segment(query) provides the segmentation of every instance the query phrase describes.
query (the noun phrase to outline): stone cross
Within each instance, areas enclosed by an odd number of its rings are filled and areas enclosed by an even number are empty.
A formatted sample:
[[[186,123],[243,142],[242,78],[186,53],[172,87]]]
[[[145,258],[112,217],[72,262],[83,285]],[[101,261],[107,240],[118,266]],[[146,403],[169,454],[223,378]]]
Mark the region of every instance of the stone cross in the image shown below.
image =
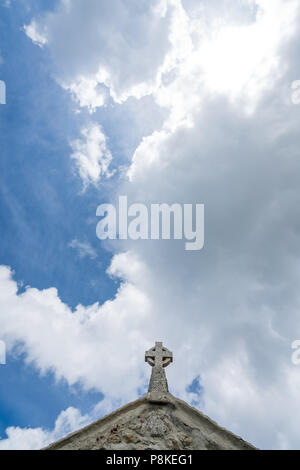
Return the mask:
[[[145,360],[152,368],[151,378],[150,380],[148,392],[152,393],[155,392],[168,392],[168,386],[165,372],[164,368],[168,366],[173,360],[173,355],[171,351],[164,347],[162,342],[156,342],[154,347],[149,350],[145,352]]]
[[[171,351],[164,347],[162,342],[156,342],[154,347],[149,350],[145,352],[145,360],[149,365],[154,366],[165,367],[169,365],[173,360],[173,355]]]

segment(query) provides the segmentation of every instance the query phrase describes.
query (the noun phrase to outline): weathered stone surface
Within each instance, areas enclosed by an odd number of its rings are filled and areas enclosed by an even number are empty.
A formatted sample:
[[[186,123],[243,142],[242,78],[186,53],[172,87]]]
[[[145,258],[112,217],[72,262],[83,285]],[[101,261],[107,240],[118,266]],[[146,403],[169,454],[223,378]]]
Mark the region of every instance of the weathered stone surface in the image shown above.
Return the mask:
[[[97,450],[104,449],[111,450],[136,449],[143,450],[147,449],[160,450],[226,449],[249,450],[255,448],[233,434],[220,427],[199,411],[168,393],[164,393],[165,401],[161,403],[154,403],[149,400],[151,394],[129,404],[81,430],[48,447],[49,450]]]
[[[145,361],[152,367],[152,371],[150,380],[149,385],[148,392],[153,395],[152,401],[157,401],[157,394],[164,393],[168,393],[168,385],[166,376],[164,368],[168,366],[173,360],[173,353],[163,346],[163,342],[156,342],[154,347],[149,350],[145,352]]]
[[[48,447],[48,450],[188,450],[232,449],[241,450],[251,450],[256,449],[240,438],[222,428],[200,412],[186,403],[172,396],[168,391],[168,386],[164,368],[173,361],[173,353],[163,346],[162,342],[156,342],[154,347],[145,352],[145,360],[153,367],[147,396],[129,404],[81,430],[74,433]]]
[[[137,443],[139,439],[138,439],[136,435],[132,434],[125,434],[125,441],[128,443],[133,443],[133,444]]]

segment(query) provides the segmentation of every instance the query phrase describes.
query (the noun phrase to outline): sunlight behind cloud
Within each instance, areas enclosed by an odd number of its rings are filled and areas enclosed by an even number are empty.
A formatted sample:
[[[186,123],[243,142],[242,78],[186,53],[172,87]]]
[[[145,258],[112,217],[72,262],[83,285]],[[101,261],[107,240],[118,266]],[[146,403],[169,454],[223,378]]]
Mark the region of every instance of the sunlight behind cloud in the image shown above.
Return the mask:
[[[268,2],[263,0],[258,2],[259,8],[256,22],[241,26],[227,26],[226,24],[212,32],[212,39],[205,41],[200,45],[197,59],[202,69],[206,86],[210,92],[225,93],[233,100],[243,94],[248,100],[248,111],[252,111],[263,90],[267,88],[274,77],[278,77],[282,72],[279,68],[278,48],[295,30],[296,11],[298,6],[296,2],[285,2],[280,1]]]

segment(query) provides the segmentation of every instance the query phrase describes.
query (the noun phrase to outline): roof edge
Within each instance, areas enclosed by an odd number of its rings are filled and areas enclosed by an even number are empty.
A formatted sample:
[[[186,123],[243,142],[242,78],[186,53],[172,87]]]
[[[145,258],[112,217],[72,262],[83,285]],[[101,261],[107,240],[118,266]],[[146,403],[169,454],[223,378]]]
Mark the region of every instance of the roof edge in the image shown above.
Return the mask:
[[[87,431],[92,429],[99,424],[104,424],[116,415],[129,411],[134,408],[138,405],[149,402],[146,394],[138,399],[125,405],[110,413],[105,415],[101,418],[93,422],[88,425],[73,432],[55,442],[50,444],[41,450],[50,450],[58,445],[63,443],[67,443],[67,442],[78,434],[79,434],[83,431]]]
[[[178,398],[173,396],[170,394],[173,400],[172,400],[174,405],[182,409],[187,411],[190,414],[192,414],[199,417],[199,416],[210,424],[218,429],[219,431],[224,432],[234,440],[240,443],[242,442],[243,444],[253,450],[259,450],[259,449],[245,440],[241,437],[237,435],[225,428],[221,426],[216,422],[196,408],[190,405],[184,401]]]

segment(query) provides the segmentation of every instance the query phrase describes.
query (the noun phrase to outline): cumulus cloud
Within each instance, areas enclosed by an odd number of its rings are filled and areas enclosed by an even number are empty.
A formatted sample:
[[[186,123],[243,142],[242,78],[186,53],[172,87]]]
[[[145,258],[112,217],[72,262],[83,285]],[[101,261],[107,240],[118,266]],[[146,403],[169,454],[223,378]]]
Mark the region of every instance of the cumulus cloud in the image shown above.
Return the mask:
[[[115,101],[122,102],[130,96],[140,97],[150,93],[156,86],[160,68],[163,64],[166,52],[170,48],[169,37],[169,30],[174,2],[167,0],[154,0],[150,2],[146,0],[117,0],[110,2],[103,0],[75,0],[71,2],[62,0],[54,13],[48,13],[38,21],[34,20],[24,28],[28,36],[39,45],[47,44],[59,69],[59,74],[58,78],[65,88],[69,89],[77,96],[77,100],[83,105],[90,103],[89,97],[92,89],[95,100],[93,106],[102,105],[102,98],[96,95],[96,84],[103,84],[109,88],[111,95]],[[88,84],[86,94],[81,87],[82,83]],[[98,93],[102,96],[102,90]]]
[[[63,85],[66,89],[70,91],[73,97],[78,104],[80,108],[85,107],[88,109],[91,114],[96,111],[97,108],[104,106],[107,101],[108,95],[107,88],[98,82],[97,78],[92,78],[80,77],[68,85]]]
[[[80,107],[86,107],[92,112],[105,104],[109,93],[116,103],[121,103],[131,96],[140,98],[150,93],[156,96],[158,104],[175,108],[177,114],[183,106],[187,115],[190,106],[195,105],[202,97],[201,89],[213,93],[225,93],[233,99],[243,97],[247,102],[249,112],[267,87],[272,76],[281,72],[277,53],[279,46],[286,37],[292,35],[296,26],[297,0],[275,0],[271,3],[267,0],[241,0],[234,5],[228,0],[217,2],[204,0],[200,2],[193,0],[155,0],[136,4],[136,0],[127,1],[119,0],[115,3],[77,0],[70,2],[63,0],[54,12],[33,21],[25,27],[25,32],[36,44],[48,46],[58,67],[57,78],[63,87],[70,91]],[[77,30],[81,31],[79,43]]]
[[[256,15],[253,15],[253,5],[248,2],[241,2],[240,6],[249,3],[248,14],[248,22],[237,23],[232,20],[230,13],[239,11],[238,7],[228,7],[228,2],[225,2],[228,21],[223,17],[221,21],[209,22],[211,9],[207,2],[203,3],[201,9],[189,20],[188,29],[193,40],[193,48],[186,48],[185,56],[169,79],[159,87],[154,94],[157,104],[171,110],[169,118],[165,123],[165,128],[173,130],[178,124],[192,125],[192,114],[202,105],[202,101],[209,96],[225,96],[234,105],[251,115],[259,101],[285,72],[285,63],[280,60],[280,48],[295,34],[297,27],[297,20],[298,2],[293,0],[284,3],[280,0],[271,3],[263,0],[256,2]]]
[[[84,190],[90,183],[95,184],[99,182],[101,177],[109,177],[113,174],[109,170],[109,166],[112,160],[112,156],[110,151],[107,146],[107,140],[100,125],[94,124],[93,123],[81,130],[82,138],[71,142],[71,145],[73,152],[70,157],[74,160],[80,176],[83,182]]]
[[[42,372],[53,371],[59,381],[63,376],[71,385],[79,381],[86,389],[95,388],[111,397],[120,398],[118,382],[126,381],[122,391],[123,399],[134,398],[137,388],[143,386],[144,375],[137,373],[136,366],[143,363],[141,353],[145,344],[151,344],[151,340],[145,338],[149,333],[143,331],[142,325],[147,319],[149,315],[150,301],[129,282],[124,283],[113,301],[108,301],[101,306],[97,303],[88,307],[79,305],[74,312],[60,300],[55,288],[40,291],[30,287],[21,295],[17,294],[18,287],[11,276],[11,271],[5,267],[0,268],[0,297],[1,311],[8,315],[1,315],[0,326],[1,336],[6,342],[8,351],[21,342],[19,352],[24,351],[28,362],[34,363]]]
[[[147,286],[149,298],[157,298],[156,310],[161,312],[160,328],[166,317],[172,325],[172,340],[180,341],[174,322],[186,347],[189,360],[197,362],[205,392],[205,410],[237,433],[246,433],[249,440],[262,447],[299,447],[296,429],[299,410],[297,395],[298,371],[291,365],[291,341],[299,326],[298,264],[299,252],[298,202],[299,196],[297,179],[293,175],[299,174],[298,156],[299,138],[297,133],[299,110],[290,103],[291,65],[286,62],[286,50],[299,40],[299,33],[296,29],[299,7],[295,2],[276,2],[274,16],[267,2],[257,2],[259,14],[256,22],[228,32],[236,37],[236,46],[224,47],[219,40],[226,28],[222,28],[210,45],[216,52],[216,64],[221,69],[212,74],[215,84],[205,80],[212,63],[195,59],[201,47],[183,62],[172,82],[157,91],[157,101],[172,110],[163,128],[144,138],[135,153],[129,172],[130,182],[120,192],[148,203],[156,201],[205,203],[206,209],[206,245],[203,251],[190,257],[174,244],[127,243],[125,247],[138,254],[152,273]],[[235,53],[248,35],[247,46],[252,53],[245,72],[241,61],[225,63]],[[257,43],[255,37],[264,24],[271,37]],[[232,78],[223,86],[223,72]],[[184,329],[183,322],[187,322],[192,332]],[[287,392],[289,405],[284,405]]]
[[[5,6],[3,7],[9,8],[11,5],[12,0],[2,0],[3,2],[0,6]]]
[[[38,26],[36,22],[33,20],[30,25],[25,25],[24,28],[25,33],[32,41],[35,44],[42,48],[47,42],[47,40],[45,36],[42,32],[38,30]]]
[[[60,413],[55,423],[54,429],[51,431],[40,428],[30,428],[24,429],[17,427],[11,427],[6,429],[7,438],[0,440],[0,450],[39,450],[67,435],[81,428],[90,423],[90,417],[81,415],[79,410],[71,407]]]

